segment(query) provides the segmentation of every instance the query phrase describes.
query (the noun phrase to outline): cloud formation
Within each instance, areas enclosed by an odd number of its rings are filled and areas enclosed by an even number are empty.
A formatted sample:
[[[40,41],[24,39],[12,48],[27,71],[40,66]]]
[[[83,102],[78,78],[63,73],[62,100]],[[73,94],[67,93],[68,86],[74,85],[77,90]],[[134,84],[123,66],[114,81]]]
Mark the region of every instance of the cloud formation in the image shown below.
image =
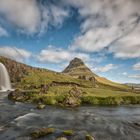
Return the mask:
[[[7,46],[3,46],[5,47],[0,47],[0,55],[6,57],[10,58],[19,62],[22,62],[27,61],[25,60],[31,57],[31,53],[29,51],[22,49],[20,49],[15,47]]]
[[[104,49],[108,49],[109,47],[110,53],[113,53],[115,57],[124,58],[135,58],[140,57],[140,43],[138,38],[140,37],[140,30],[139,32],[140,27],[139,23],[140,19],[140,1],[138,0],[116,0],[118,1],[110,0],[105,0],[107,1],[99,0],[73,0],[69,1],[62,1],[64,2],[71,6],[77,8],[80,16],[83,19],[81,25],[81,35],[75,38],[71,48],[74,49],[81,49],[82,51],[93,52],[98,52]],[[134,48],[132,51],[132,47]]]
[[[60,7],[51,3],[49,3],[45,4],[40,2],[40,3],[36,0],[0,0],[0,15],[3,15],[1,16],[15,27],[18,28],[18,32],[20,33],[24,33],[32,35],[33,34],[38,33],[42,33],[46,31],[49,25],[49,24],[55,26],[62,24],[64,18],[68,16],[68,11],[63,9],[63,7]]]
[[[89,59],[89,55],[84,53],[81,53],[73,52],[59,48],[57,48],[53,46],[50,45],[48,48],[41,50],[41,51],[38,56],[37,58],[38,60],[39,61],[43,63],[49,62],[52,63],[60,63],[64,62],[69,61],[75,57],[78,57],[84,60],[88,60]]]
[[[98,67],[94,68],[94,71],[97,72],[108,72],[109,71],[117,68],[117,66],[113,64],[108,64],[102,67]]]
[[[62,25],[63,22],[65,18],[69,16],[69,10],[65,9],[64,8],[54,4],[51,4],[51,3],[43,5],[42,2],[40,6],[41,17],[42,21],[41,19],[40,30],[40,32],[39,30],[40,34],[41,34],[47,31],[48,27],[49,25],[50,27],[50,25],[55,27],[58,26]]]
[[[10,22],[15,26],[16,26],[20,29],[21,29],[25,32],[32,33],[36,32],[39,24],[41,20],[39,8],[38,8],[36,0],[0,0],[0,14],[5,17],[5,19],[9,21]]]

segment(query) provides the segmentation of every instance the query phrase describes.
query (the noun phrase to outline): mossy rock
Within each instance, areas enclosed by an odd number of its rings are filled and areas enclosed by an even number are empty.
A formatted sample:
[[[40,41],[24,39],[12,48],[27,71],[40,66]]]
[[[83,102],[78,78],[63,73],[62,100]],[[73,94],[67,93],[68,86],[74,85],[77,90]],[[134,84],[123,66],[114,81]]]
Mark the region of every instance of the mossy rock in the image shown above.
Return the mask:
[[[96,140],[89,134],[86,135],[86,140]]]
[[[37,109],[43,109],[47,106],[43,104],[38,104]]]
[[[54,98],[56,97],[50,96],[49,97],[45,97],[42,99],[44,104],[49,105],[56,105],[57,103],[56,99]]]
[[[66,135],[70,136],[74,134],[74,131],[72,130],[65,130],[64,129],[63,134]]]
[[[43,128],[39,129],[31,133],[31,137],[34,138],[38,138],[46,136],[55,132],[55,129],[53,128]]]

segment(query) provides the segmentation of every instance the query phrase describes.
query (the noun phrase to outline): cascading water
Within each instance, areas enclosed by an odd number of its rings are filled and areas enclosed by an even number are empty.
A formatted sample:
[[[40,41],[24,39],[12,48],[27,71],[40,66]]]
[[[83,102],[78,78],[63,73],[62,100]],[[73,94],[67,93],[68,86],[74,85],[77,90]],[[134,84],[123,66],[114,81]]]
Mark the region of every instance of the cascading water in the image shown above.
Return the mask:
[[[13,89],[11,88],[11,84],[10,80],[9,75],[5,66],[1,63],[0,64],[0,91],[7,91]]]

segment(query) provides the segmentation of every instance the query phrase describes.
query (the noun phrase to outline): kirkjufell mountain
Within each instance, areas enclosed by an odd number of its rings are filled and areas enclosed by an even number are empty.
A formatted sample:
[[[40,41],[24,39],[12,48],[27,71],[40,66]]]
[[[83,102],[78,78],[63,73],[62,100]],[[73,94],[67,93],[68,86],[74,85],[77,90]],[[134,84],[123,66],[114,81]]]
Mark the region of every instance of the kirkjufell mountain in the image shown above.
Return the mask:
[[[97,78],[97,75],[88,68],[83,61],[84,60],[80,60],[82,59],[76,57],[75,59],[74,57],[74,59],[70,61],[69,65],[66,67],[62,73],[64,73],[72,76],[75,77],[83,76],[83,75],[91,77],[92,76],[96,76]]]

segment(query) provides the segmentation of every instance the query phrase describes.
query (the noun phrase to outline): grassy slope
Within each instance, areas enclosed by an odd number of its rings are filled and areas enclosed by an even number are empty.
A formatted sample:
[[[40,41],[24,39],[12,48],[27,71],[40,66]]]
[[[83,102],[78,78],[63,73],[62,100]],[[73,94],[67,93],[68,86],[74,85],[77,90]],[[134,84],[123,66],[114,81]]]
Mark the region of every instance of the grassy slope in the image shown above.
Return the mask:
[[[112,87],[117,88],[121,90],[121,89],[124,90],[128,91],[131,90],[131,87],[126,85],[121,84],[113,82],[103,77],[96,77],[96,79],[99,83],[109,87],[109,86]]]

